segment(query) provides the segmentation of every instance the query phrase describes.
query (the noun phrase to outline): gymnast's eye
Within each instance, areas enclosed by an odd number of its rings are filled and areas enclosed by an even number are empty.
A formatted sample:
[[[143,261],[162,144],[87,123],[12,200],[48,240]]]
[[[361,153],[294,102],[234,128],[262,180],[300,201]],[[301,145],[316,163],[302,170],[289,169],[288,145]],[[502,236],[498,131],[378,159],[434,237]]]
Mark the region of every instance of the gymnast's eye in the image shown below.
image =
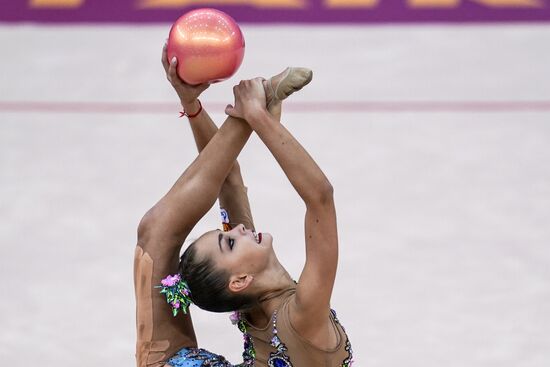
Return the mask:
[[[230,238],[228,238],[228,244],[231,250],[232,250],[233,247],[235,242],[234,239]]]

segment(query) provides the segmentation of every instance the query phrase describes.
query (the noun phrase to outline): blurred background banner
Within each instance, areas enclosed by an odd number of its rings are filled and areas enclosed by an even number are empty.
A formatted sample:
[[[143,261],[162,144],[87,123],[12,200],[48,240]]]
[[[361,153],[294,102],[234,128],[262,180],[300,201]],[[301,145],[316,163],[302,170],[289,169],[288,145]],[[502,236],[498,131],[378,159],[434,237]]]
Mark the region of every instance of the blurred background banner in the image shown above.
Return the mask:
[[[215,7],[228,13],[240,22],[263,23],[376,23],[391,22],[402,23],[425,22],[490,22],[513,21],[550,21],[549,0],[215,0],[209,1],[193,0],[10,0],[3,0],[0,4],[0,22],[59,22],[66,23],[89,22],[109,22],[114,23],[137,22],[171,22],[184,11],[199,7]]]

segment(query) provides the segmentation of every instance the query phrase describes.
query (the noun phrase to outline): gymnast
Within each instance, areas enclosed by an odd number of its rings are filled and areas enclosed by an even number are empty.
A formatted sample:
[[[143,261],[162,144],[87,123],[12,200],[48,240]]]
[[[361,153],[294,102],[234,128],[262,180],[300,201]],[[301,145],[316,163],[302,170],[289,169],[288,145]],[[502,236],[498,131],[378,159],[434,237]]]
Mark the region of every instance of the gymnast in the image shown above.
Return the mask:
[[[162,61],[168,79],[178,95],[190,124],[199,154],[166,194],[143,217],[138,227],[138,237],[134,261],[134,277],[137,331],[136,358],[138,367],[215,367],[233,367],[224,357],[198,347],[188,306],[192,303],[205,310],[216,312],[233,312],[230,317],[244,335],[243,362],[237,366],[276,367],[346,367],[352,365],[352,350],[347,335],[329,304],[337,270],[338,242],[333,189],[329,181],[308,153],[280,122],[282,100],[311,82],[312,72],[304,68],[289,68],[268,80],[258,78],[243,81],[233,88],[235,103],[226,107],[227,118],[219,130],[200,104],[198,97],[209,85],[190,86],[184,83],[176,74],[177,59],[168,60],[164,45]],[[272,245],[273,237],[268,233],[255,230],[245,186],[236,159],[253,131],[257,134],[270,151],[305,204],[305,235],[306,261],[298,282],[294,281],[278,260]],[[218,198],[222,213],[223,230],[212,230],[199,237],[180,255],[182,245],[193,228],[214,204]]]

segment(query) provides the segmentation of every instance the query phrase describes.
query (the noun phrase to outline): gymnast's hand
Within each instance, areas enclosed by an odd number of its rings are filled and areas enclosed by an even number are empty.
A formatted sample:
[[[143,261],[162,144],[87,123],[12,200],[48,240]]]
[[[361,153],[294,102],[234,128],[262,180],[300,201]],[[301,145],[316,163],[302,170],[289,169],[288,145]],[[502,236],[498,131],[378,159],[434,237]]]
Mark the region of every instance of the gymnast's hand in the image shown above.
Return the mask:
[[[225,110],[226,114],[233,117],[244,119],[254,128],[253,124],[258,118],[260,116],[267,113],[266,104],[266,97],[263,84],[264,78],[253,78],[255,79],[241,81],[238,85],[234,86],[233,89],[235,100],[235,106],[228,105]]]
[[[207,83],[196,85],[190,85],[184,82],[177,74],[176,68],[177,66],[177,60],[175,56],[170,62],[167,55],[167,44],[165,43],[162,53],[162,58],[161,60],[166,73],[166,77],[173,87],[178,95],[182,104],[185,107],[191,105],[196,101],[200,94],[211,85]]]

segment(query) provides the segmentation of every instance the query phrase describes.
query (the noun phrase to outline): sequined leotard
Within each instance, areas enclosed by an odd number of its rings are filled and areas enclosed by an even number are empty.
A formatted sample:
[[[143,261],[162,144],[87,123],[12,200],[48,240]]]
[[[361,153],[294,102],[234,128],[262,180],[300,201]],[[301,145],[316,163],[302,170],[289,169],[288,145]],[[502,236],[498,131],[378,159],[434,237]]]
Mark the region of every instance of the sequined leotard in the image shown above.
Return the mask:
[[[244,362],[236,366],[243,367],[251,366],[258,367],[351,367],[353,362],[351,345],[344,329],[339,322],[334,311],[330,314],[331,322],[338,337],[337,345],[333,348],[324,350],[316,347],[297,334],[290,322],[288,311],[288,303],[295,295],[295,288],[291,288],[286,292],[278,310],[274,312],[270,322],[264,328],[256,328],[250,325],[242,313],[232,319],[243,333],[245,342],[243,356]],[[168,365],[175,367],[235,367],[222,357],[202,349],[192,349],[186,348],[179,351],[175,356],[168,360]]]

